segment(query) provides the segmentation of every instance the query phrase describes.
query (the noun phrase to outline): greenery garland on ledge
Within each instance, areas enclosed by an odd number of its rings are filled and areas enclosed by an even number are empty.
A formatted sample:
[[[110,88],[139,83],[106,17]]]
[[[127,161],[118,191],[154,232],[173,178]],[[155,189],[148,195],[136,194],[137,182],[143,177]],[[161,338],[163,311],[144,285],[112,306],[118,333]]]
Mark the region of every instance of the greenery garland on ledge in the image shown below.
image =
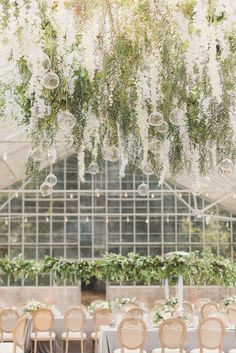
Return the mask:
[[[145,285],[157,283],[167,278],[172,286],[177,283],[178,276],[182,275],[186,284],[190,283],[198,286],[203,285],[217,285],[225,287],[236,287],[236,264],[228,259],[220,256],[216,256],[208,252],[202,253],[194,252],[187,255],[182,255],[174,252],[170,257],[160,256],[152,257],[131,253],[126,256],[111,253],[105,254],[102,259],[94,260],[69,260],[47,256],[41,261],[25,259],[21,255],[11,260],[6,257],[0,259],[0,271],[4,274],[10,276],[15,280],[29,278],[33,279],[40,274],[42,275],[51,273],[56,284],[64,280],[74,284],[81,280],[88,283],[95,277],[100,280],[106,281],[111,284],[121,283],[124,284],[141,284]]]

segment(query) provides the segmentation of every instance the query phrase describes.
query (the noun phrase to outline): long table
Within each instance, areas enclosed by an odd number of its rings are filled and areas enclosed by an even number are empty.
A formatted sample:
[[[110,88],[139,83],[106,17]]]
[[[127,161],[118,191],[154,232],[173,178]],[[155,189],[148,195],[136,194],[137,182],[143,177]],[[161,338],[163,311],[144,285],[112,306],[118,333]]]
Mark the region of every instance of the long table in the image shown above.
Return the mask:
[[[120,348],[120,345],[116,328],[111,327],[107,326],[102,326],[100,330],[100,336],[98,348],[98,353],[113,353],[115,349]],[[160,347],[160,342],[158,336],[158,328],[150,327],[148,329],[147,337],[145,343],[144,348],[147,353],[151,353],[154,348]],[[186,353],[188,353],[195,348],[199,348],[198,340],[196,332],[196,328],[188,328],[187,335],[184,347]],[[229,349],[236,348],[236,338],[234,329],[227,329],[226,331],[224,349],[224,353],[228,353]]]

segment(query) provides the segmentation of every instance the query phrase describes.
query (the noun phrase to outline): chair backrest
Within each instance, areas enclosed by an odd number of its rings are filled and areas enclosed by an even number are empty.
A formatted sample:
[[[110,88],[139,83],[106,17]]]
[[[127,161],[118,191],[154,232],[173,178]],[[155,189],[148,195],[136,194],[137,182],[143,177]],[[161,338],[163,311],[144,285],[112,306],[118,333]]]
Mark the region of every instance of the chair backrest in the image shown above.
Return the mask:
[[[19,315],[17,311],[13,309],[3,309],[0,313],[0,328],[1,332],[9,332],[7,333],[13,332],[14,327],[16,323],[19,318]]]
[[[134,317],[139,318],[143,318],[144,310],[140,308],[131,308],[133,309],[129,309],[128,312],[130,314]]]
[[[183,302],[183,307],[185,311],[190,312],[192,313],[193,311],[193,307],[191,303],[192,302],[186,301]]]
[[[144,344],[147,334],[147,329],[146,325],[144,321],[136,318],[127,318],[123,320],[119,323],[118,330],[118,336],[120,343],[122,353],[124,350],[124,348],[132,350],[140,349],[140,352],[144,351],[143,350]]]
[[[109,325],[111,324],[112,316],[112,311],[109,309],[98,309],[100,310],[96,310],[93,315],[93,320],[95,328],[95,332],[99,331],[100,327],[100,326],[105,325]]]
[[[14,327],[13,332],[13,340],[14,346],[15,347],[19,346],[23,351],[26,337],[26,329],[28,321],[28,319],[26,315],[18,319]],[[14,353],[16,351],[14,347]]]
[[[231,324],[236,326],[236,308],[230,307],[228,307],[227,312],[227,317],[229,318],[230,324]]]
[[[215,317],[221,319],[224,323],[225,327],[228,327],[230,324],[230,320],[226,312],[222,311],[216,311],[218,312],[213,312],[211,316],[211,317]]]
[[[85,314],[88,312],[88,309],[85,305],[81,304],[78,305],[76,304],[72,305],[69,305],[66,311],[67,311],[72,308],[78,308],[82,309]]]
[[[74,306],[76,307],[72,307],[67,310],[64,316],[64,321],[67,332],[71,331],[72,332],[84,332],[84,328],[86,317],[84,312],[80,307]]]
[[[34,331],[43,331],[41,332],[47,331],[51,331],[53,325],[54,317],[54,316],[51,310],[50,309],[42,308],[43,309],[39,309],[33,312],[32,317],[33,327]]]
[[[159,332],[158,333],[160,341],[161,347],[162,348],[176,349],[178,348],[182,353],[183,349],[183,346],[185,341],[186,335],[187,330],[184,321],[178,318],[173,318],[165,320],[164,320],[160,326]]]
[[[112,313],[112,321],[120,320],[120,321],[126,318],[132,318],[132,315],[130,313],[120,310],[118,310]]]
[[[120,307],[120,310],[128,312],[129,310],[134,308],[138,308],[138,305],[134,303],[127,303],[123,305]]]
[[[225,332],[225,328],[224,324],[222,320],[218,318],[209,317],[201,321],[198,328],[198,336],[199,340],[200,350],[202,352],[204,348],[209,349],[218,349],[220,353],[221,352],[222,352],[224,341]]]
[[[207,298],[199,298],[196,304],[196,306],[198,309],[202,309],[201,308],[204,304],[212,302],[211,301],[211,299]]]
[[[213,313],[218,311],[218,306],[217,304],[213,302],[211,302],[204,304],[201,308],[201,313],[202,319],[204,319],[212,315]]]

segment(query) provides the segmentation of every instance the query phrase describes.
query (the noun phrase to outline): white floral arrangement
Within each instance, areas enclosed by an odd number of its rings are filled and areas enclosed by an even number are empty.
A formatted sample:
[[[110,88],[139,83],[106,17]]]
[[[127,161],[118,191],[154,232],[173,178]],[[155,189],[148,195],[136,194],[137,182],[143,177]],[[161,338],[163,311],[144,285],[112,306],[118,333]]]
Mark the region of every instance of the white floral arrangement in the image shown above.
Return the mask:
[[[170,300],[163,306],[163,308],[157,310],[154,316],[153,321],[153,325],[159,325],[164,321],[168,319],[174,318],[178,318],[182,319],[188,326],[190,323],[190,322],[188,314],[183,310],[178,307],[178,303],[177,299],[174,298]]]
[[[34,300],[30,300],[32,301],[29,301],[27,305],[25,307],[23,312],[25,313],[23,314],[31,314],[35,311],[39,309],[46,308],[47,308],[46,304],[39,302],[41,301]]]
[[[102,309],[111,309],[113,308],[113,304],[112,301],[105,301],[101,303],[92,303],[88,306],[88,310],[91,311]]]
[[[223,306],[226,308],[230,305],[234,303],[236,303],[236,295],[231,295],[233,296],[226,296],[223,300]]]
[[[116,298],[114,302],[115,302],[116,305],[120,307],[121,306],[126,304],[135,303],[137,299],[136,297],[123,297],[121,298]]]
[[[30,314],[30,315],[35,311],[39,309],[45,309],[43,308],[50,309],[53,313],[54,317],[59,317],[62,315],[60,311],[59,311],[55,305],[51,305],[43,303],[39,301],[33,299],[28,302],[23,311],[24,314]]]

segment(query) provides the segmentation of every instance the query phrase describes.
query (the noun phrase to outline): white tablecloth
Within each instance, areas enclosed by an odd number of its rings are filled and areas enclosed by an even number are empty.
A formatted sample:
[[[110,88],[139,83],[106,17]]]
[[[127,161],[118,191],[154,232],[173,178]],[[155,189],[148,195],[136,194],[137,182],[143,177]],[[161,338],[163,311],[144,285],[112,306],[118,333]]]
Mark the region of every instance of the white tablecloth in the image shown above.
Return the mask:
[[[101,329],[99,344],[98,349],[98,353],[113,353],[114,350],[121,347],[120,346],[117,331],[117,329],[106,326],[102,326]],[[151,353],[154,348],[160,347],[160,344],[158,336],[158,328],[149,328],[147,336],[144,347],[147,353]],[[188,353],[193,349],[199,347],[196,333],[196,329],[188,329],[186,340],[184,347],[186,353]],[[233,329],[227,329],[225,339],[224,349],[224,353],[228,353],[229,349],[236,348],[236,337]]]
[[[65,332],[64,320],[63,316],[59,318],[54,318],[54,322],[52,331],[56,333],[56,352],[53,353],[61,353],[61,336],[62,332]],[[94,331],[93,322],[93,320],[91,316],[90,316],[86,318],[84,333],[85,332],[87,336],[87,338],[85,348],[85,352],[87,353],[91,353],[92,351],[92,345],[90,337],[92,332]],[[26,352],[30,352],[31,344],[30,335],[32,331],[32,321],[33,320],[29,319],[27,330],[26,339],[25,350]],[[43,342],[38,342],[37,347],[37,353],[49,353],[49,343]],[[70,342],[69,345],[69,353],[78,353],[80,350],[80,342],[76,341],[77,342]]]

